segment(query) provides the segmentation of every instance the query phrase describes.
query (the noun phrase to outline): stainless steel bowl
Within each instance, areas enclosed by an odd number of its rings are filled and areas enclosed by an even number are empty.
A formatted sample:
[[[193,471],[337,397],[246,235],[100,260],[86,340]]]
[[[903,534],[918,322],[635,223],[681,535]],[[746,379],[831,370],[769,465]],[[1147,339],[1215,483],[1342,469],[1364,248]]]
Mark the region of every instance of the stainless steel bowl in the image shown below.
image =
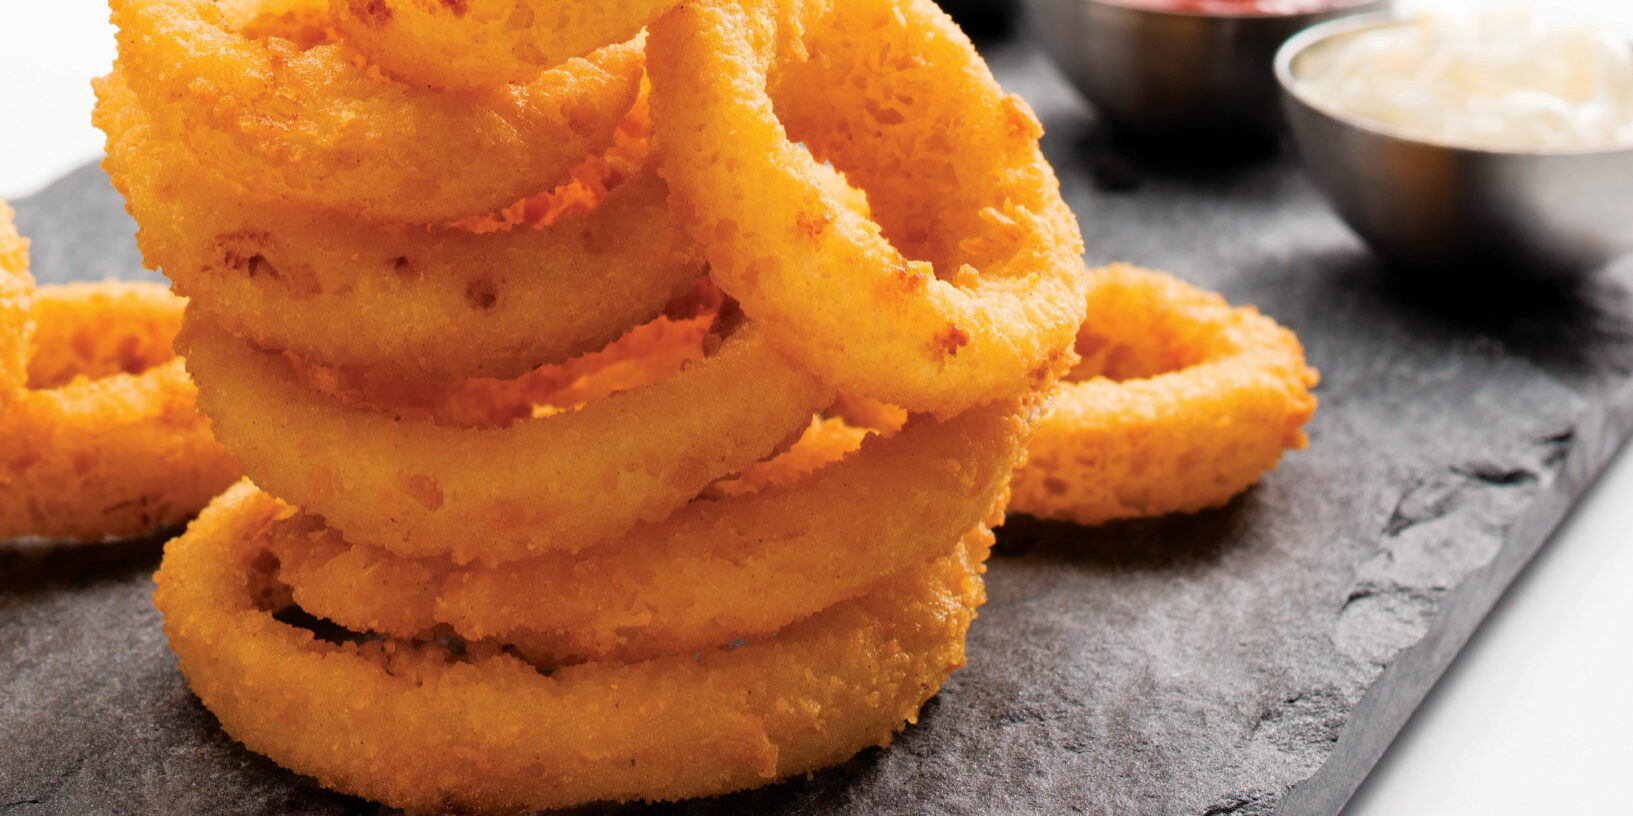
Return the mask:
[[[1294,34],[1314,24],[1341,16],[1390,8],[1389,0],[1365,0],[1334,10],[1283,15],[1220,15],[1162,11],[1126,6],[1107,0],[1027,0],[1029,21],[1039,40],[1078,90],[1113,122],[1138,131],[1165,135],[1192,131],[1274,133],[1280,119],[1272,63],[1278,48]]]
[[[1379,253],[1399,265],[1439,272],[1482,273],[1493,269],[1545,277],[1570,276],[1600,268],[1624,253],[1633,252],[1633,148],[1535,151],[1489,150],[1435,143],[1411,137],[1367,120],[1317,108],[1299,92],[1300,63],[1316,45],[1372,28],[1405,24],[1406,18],[1385,14],[1329,22],[1299,34],[1284,45],[1274,61],[1286,115],[1304,166],[1344,220]]]

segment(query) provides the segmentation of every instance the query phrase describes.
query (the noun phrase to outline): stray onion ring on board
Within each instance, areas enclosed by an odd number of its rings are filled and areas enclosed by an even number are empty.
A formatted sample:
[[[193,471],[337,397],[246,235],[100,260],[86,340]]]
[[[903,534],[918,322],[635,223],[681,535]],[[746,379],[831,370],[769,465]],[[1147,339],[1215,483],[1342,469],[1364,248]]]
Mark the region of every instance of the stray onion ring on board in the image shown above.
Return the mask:
[[[212,440],[208,421],[194,410],[195,389],[171,349],[171,340],[180,325],[183,301],[155,284],[111,282],[40,286],[22,305],[29,311],[17,319],[17,294],[0,294],[0,317],[19,325],[0,325],[0,342],[17,342],[28,356],[15,386],[7,389],[0,417],[0,542],[25,537],[86,541],[134,536],[189,519],[240,474],[236,460]],[[27,270],[26,243],[17,236],[9,208],[0,203],[0,293],[27,292],[33,285]]]
[[[1076,341],[1083,363],[1065,380],[1032,442],[1027,462],[1015,475],[1011,511],[1094,526],[1109,520],[1195,511],[1225,503],[1276,466],[1283,451],[1305,447],[1303,428],[1317,403],[1309,391],[1318,381],[1295,335],[1250,307],[1231,308],[1223,298],[1165,275],[1121,264],[1096,270],[1088,298],[1088,318]]]
[[[26,537],[87,541],[129,537],[188,520],[239,475],[236,461],[210,438],[208,421],[195,412],[191,382],[178,359],[140,373],[77,380],[57,388],[28,391],[0,417],[0,440],[5,440],[7,457],[0,461],[0,541]]]

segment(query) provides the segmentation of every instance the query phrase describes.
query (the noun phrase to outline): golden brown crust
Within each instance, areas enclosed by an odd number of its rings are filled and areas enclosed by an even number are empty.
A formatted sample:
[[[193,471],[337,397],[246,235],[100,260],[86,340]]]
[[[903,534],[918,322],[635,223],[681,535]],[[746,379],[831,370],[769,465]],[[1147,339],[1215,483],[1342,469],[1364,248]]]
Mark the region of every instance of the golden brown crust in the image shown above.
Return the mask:
[[[613,180],[600,174],[646,109],[622,95],[641,42],[602,46],[522,85],[439,92],[402,82],[401,43],[450,33],[461,49],[488,10],[512,11],[525,30],[528,0],[461,0],[457,7],[316,0],[114,0],[122,57],[100,89],[98,123],[110,131],[109,169],[143,228],[140,248],[195,298],[179,336],[205,412],[252,479],[224,496],[167,550],[156,599],[187,680],[232,736],[324,784],[414,810],[516,811],[602,801],[720,794],[818,768],[890,739],[960,663],[994,523],[1050,382],[1070,363],[1084,274],[1077,231],[1038,149],[1038,128],[1022,103],[1002,95],[972,48],[926,0],[756,7],[764,20],[812,30],[779,45],[821,47],[834,70],[777,59],[759,84],[806,116],[840,98],[850,118],[831,127],[799,120],[830,168],[809,160],[794,184],[759,190],[756,148],[702,172],[741,175],[743,207],[762,221],[698,218],[699,193],[660,178],[676,161],[705,159],[681,141],[654,137]],[[801,263],[835,273],[786,315],[743,307],[708,286],[677,299],[707,253],[710,280],[781,279]],[[870,325],[847,345],[810,335],[828,363],[790,360],[803,309]],[[731,247],[792,206],[787,227],[807,242],[730,272]],[[892,133],[840,138],[882,94],[903,105],[922,92],[932,109]],[[836,398],[828,374],[870,369],[835,414],[872,417],[882,432],[861,440],[838,420],[809,423]],[[531,197],[569,157],[592,155],[586,193],[559,205]],[[703,326],[573,358],[639,326]],[[345,646],[283,622],[301,613],[351,629]],[[612,17],[656,14],[674,0],[595,10]],[[688,105],[653,86],[653,119]],[[966,119],[958,148],[935,141],[950,119]],[[918,416],[885,405],[900,379]],[[732,4],[707,0],[676,8],[731,13]],[[585,32],[546,28],[525,34],[569,38]],[[500,37],[520,62],[539,55]],[[424,29],[449,14],[450,32]]]
[[[348,543],[318,519],[296,515],[273,526],[267,546],[280,557],[279,574],[303,609],[350,627],[409,638],[431,636],[446,627],[462,637],[515,644],[531,657],[553,664],[594,659],[630,660],[716,647],[744,637],[760,637],[836,603],[877,591],[878,582],[939,558],[960,535],[985,517],[1004,489],[1037,416],[1036,400],[989,405],[940,423],[923,416],[889,439],[869,438],[853,453],[800,474],[805,464],[782,455],[765,463],[782,485],[712,501],[694,501],[663,520],[573,555],[545,556],[493,566],[456,567],[446,559],[403,559],[376,548]]]
[[[1116,519],[1195,511],[1224,503],[1276,466],[1283,451],[1306,446],[1302,429],[1317,405],[1310,391],[1319,377],[1306,363],[1297,337],[1251,307],[1230,307],[1223,298],[1162,274],[1122,264],[1096,270],[1088,299],[1088,316],[1077,342],[1083,362],[1060,390],[1031,444],[1027,463],[1015,476],[1012,511],[1091,525]]]
[[[0,540],[31,536],[88,541],[111,537],[128,537],[187,520],[240,475],[237,461],[213,440],[208,422],[195,409],[196,390],[170,347],[184,303],[156,284],[108,282],[39,287],[33,301],[33,319],[38,324],[29,371],[32,387],[20,392],[0,417]]]
[[[0,200],[0,411],[4,410],[27,386],[27,368],[30,340],[33,330],[30,298],[34,289],[34,281],[28,270],[28,241],[19,235],[14,224],[14,213],[6,201]]]
[[[648,51],[655,129],[667,152],[663,170],[691,232],[704,247],[713,278],[789,357],[838,389],[943,417],[1029,388],[1029,373],[1066,355],[1080,321],[1087,277],[1077,225],[1037,144],[1040,130],[1024,103],[1003,93],[970,43],[929,0],[708,0],[682,5],[652,26]],[[872,219],[843,202],[821,181],[826,160],[867,195]]]
[[[331,645],[276,619],[260,598],[279,595],[263,541],[283,507],[245,483],[221,497],[167,550],[154,601],[165,616],[165,630],[193,689],[234,737],[280,763],[329,785],[415,812],[458,810],[515,812],[595,801],[664,800],[716,794],[756,786],[833,764],[866,747],[886,744],[963,660],[964,634],[983,595],[979,572],[992,536],[981,526],[969,532],[954,553],[900,577],[878,592],[835,606],[764,641],[635,663],[590,663],[542,675],[521,660],[494,652],[457,658],[438,646],[388,642],[360,647]]]

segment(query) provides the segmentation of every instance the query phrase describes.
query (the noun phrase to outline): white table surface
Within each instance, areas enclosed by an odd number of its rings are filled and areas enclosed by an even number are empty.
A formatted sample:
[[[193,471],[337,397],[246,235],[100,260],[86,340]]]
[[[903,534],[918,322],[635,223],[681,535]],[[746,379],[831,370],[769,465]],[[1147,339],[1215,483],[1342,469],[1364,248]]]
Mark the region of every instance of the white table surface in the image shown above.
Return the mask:
[[[1633,805],[1622,775],[1633,769],[1633,507],[1633,455],[1622,454],[1497,607],[1416,715],[1345,812],[1349,816],[1414,814],[1502,816],[1508,814],[1631,814]],[[90,78],[105,72],[113,55],[113,35],[104,6],[87,0],[7,1],[0,17],[0,197],[25,197],[73,167],[100,155],[103,137],[89,125]],[[1633,0],[1572,0],[1571,7],[1633,29]]]

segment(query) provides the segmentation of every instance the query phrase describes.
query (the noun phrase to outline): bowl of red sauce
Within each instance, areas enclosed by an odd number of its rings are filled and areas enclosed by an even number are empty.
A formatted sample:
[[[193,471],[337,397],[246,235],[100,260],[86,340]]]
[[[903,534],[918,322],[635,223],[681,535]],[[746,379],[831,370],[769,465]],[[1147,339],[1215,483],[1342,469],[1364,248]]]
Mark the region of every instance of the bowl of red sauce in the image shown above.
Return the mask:
[[[1128,130],[1157,136],[1210,135],[1254,136],[1274,134],[1280,128],[1279,89],[1273,69],[1276,52],[1292,35],[1315,24],[1348,15],[1389,10],[1391,0],[1026,0],[1030,28],[1071,82],[1111,123]]]

